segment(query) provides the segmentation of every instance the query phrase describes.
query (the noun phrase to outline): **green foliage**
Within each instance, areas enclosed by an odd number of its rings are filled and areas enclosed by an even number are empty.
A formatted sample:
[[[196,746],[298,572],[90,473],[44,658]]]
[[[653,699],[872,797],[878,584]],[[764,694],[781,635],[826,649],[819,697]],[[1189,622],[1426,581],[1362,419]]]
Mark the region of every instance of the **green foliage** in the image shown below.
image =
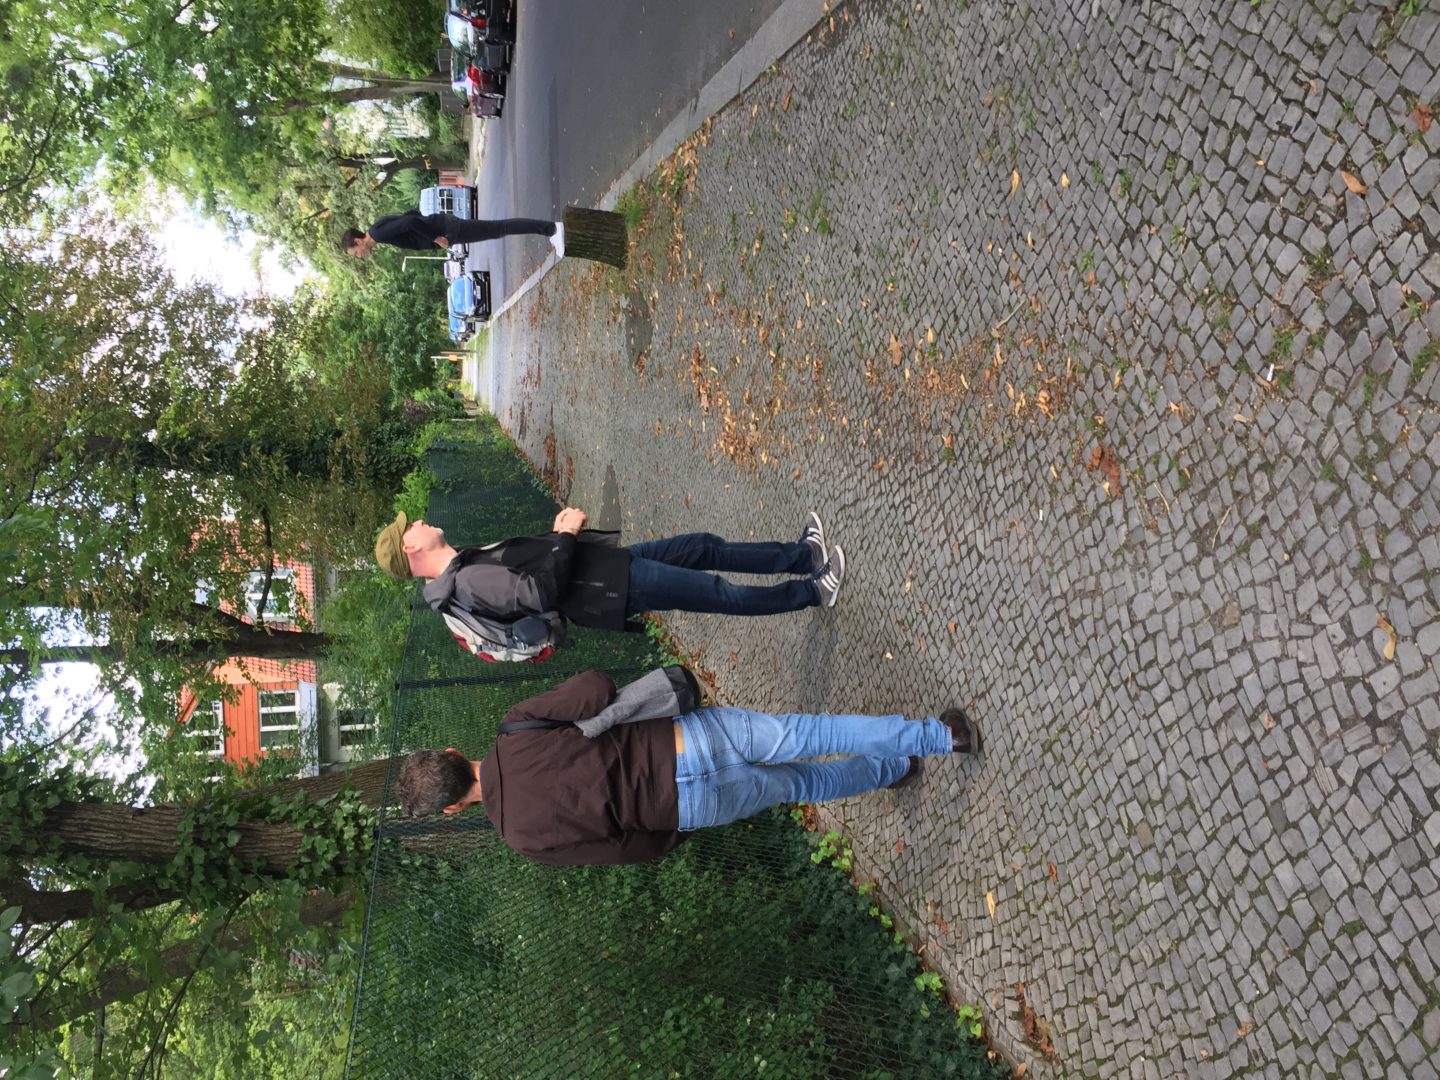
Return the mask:
[[[104,179],[117,186],[130,185],[148,174],[171,183],[195,185],[203,169],[249,173],[249,156],[271,157],[275,148],[318,128],[320,117],[288,106],[322,87],[329,73],[317,58],[326,40],[319,0],[211,0],[202,11],[188,5],[159,5],[142,0],[117,0],[101,9],[75,0],[56,0],[52,3],[8,5],[0,65],[7,73],[6,108],[0,115],[0,220],[23,220],[35,206],[42,186],[63,186],[88,174],[104,156]]]
[[[143,232],[103,219],[76,219],[74,228],[0,251],[0,332],[9,361],[0,373],[0,518],[8,572],[0,583],[0,637],[43,654],[60,619],[105,645],[108,684],[126,709],[149,708],[153,720],[171,722],[179,687],[226,653],[225,642],[244,630],[221,609],[241,610],[250,572],[276,561],[341,562],[364,557],[399,479],[415,460],[408,446],[415,430],[438,411],[432,405],[398,408],[384,360],[363,342],[348,350],[335,342],[328,304],[303,292],[294,302],[236,302],[203,285],[178,285]]]
[[[939,974],[931,971],[924,971],[915,977],[915,984],[917,988],[939,996],[944,994],[943,982]]]
[[[329,11],[335,48],[342,55],[362,61],[371,66],[400,75],[422,75],[434,69],[436,45],[440,44],[436,36],[443,7],[432,0],[387,0],[383,2],[333,4]]]
[[[957,1027],[967,1030],[974,1039],[981,1039],[983,1032],[983,1013],[979,1006],[963,1004],[956,1008],[956,1023]]]
[[[844,872],[848,872],[853,864],[853,853],[849,840],[837,831],[831,831],[815,839],[817,849],[810,854],[810,860],[817,865],[827,863]],[[887,921],[886,926],[890,925]]]
[[[643,178],[617,198],[615,210],[625,218],[627,229],[633,231],[638,229],[653,209],[655,194],[651,183]]]
[[[1440,339],[1432,338],[1426,345],[1417,350],[1410,364],[1412,381],[1418,382],[1423,378],[1428,367],[1440,353]]]
[[[407,272],[403,267],[401,254],[387,249],[333,277],[330,294],[322,311],[324,343],[332,367],[343,369],[357,364],[372,363],[387,374],[394,395],[409,395],[433,387],[438,373],[430,355],[452,348],[444,320],[446,284],[438,263],[414,263]]]
[[[495,843],[433,856],[401,854],[387,877],[387,902],[373,911],[371,964],[386,963],[372,998],[362,993],[353,1066],[369,1073],[395,1069],[410,1047],[465,1045],[479,1054],[470,1060],[477,1073],[506,1075],[785,1077],[836,1076],[966,1077],[998,1080],[1006,1069],[988,1060],[984,1047],[932,1006],[935,992],[910,953],[878,928],[843,873],[812,866],[806,835],[776,810],[729,829],[704,832],[656,865],[556,870],[515,857]],[[407,992],[380,995],[402,969]],[[433,1062],[409,1057],[405,1066],[422,1072]],[[440,926],[425,915],[444,910]]]
[[[17,955],[12,931],[20,915],[19,907],[10,907],[0,913],[0,1025],[29,1022],[33,1002],[42,989],[34,964]],[[58,1056],[52,1048],[24,1051],[7,1039],[0,1046],[0,1075],[15,1080],[51,1080],[59,1065]]]
[[[388,736],[394,708],[394,687],[401,666],[414,591],[413,583],[396,581],[372,565],[343,575],[338,590],[326,600],[320,611],[320,624],[337,639],[325,659],[325,677],[340,685],[339,707],[364,711],[373,718],[377,752]]]

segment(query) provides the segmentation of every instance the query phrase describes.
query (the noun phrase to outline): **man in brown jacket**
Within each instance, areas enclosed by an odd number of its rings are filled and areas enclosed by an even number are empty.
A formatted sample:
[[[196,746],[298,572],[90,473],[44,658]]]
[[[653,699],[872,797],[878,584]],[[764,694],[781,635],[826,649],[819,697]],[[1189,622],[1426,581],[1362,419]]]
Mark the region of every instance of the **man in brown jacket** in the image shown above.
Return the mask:
[[[533,861],[559,865],[638,863],[664,856],[695,829],[726,824],[782,802],[823,802],[913,781],[919,770],[919,756],[981,752],[980,735],[961,708],[948,709],[937,719],[825,714],[770,715],[739,708],[699,707],[693,679],[674,668],[663,671],[676,691],[671,708],[627,707],[626,699],[645,679],[625,688],[618,697],[612,680],[601,671],[589,670],[510,709],[491,752],[474,762],[453,749],[415,751],[402,766],[396,789],[400,803],[409,814],[457,813],[480,803],[507,845]],[[850,756],[825,762],[799,760],[833,753]]]

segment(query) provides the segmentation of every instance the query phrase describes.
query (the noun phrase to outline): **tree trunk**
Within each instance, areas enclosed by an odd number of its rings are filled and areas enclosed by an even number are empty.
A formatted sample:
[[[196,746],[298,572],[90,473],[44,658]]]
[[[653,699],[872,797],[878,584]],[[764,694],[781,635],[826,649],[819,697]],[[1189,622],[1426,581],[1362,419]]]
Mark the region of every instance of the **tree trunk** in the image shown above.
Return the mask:
[[[292,799],[296,793],[304,792],[308,801],[315,801],[350,787],[357,791],[365,805],[379,809],[383,797],[386,780],[392,765],[397,768],[404,755],[391,758],[383,758],[354,766],[343,772],[338,771],[271,784],[259,789],[262,795],[274,794],[284,799]]]
[[[101,914],[117,903],[125,911],[139,911],[180,899],[179,894],[144,881],[130,882],[115,886],[101,896],[91,889],[38,890],[17,874],[0,878],[0,909],[14,905],[21,907],[20,921],[29,926],[83,919]],[[349,769],[267,785],[257,790],[259,796],[275,795],[287,800],[302,792],[311,803],[349,788],[355,789],[366,806],[380,808],[390,768],[397,767],[403,757],[378,759]],[[183,809],[172,805],[144,808],[105,804],[106,815],[77,815],[76,834],[87,838],[100,831],[102,840],[83,842],[103,845],[106,851],[122,850],[121,858],[130,858],[128,840],[122,836],[118,847],[109,837],[114,819],[133,814],[147,814],[147,822],[162,820],[151,813],[156,810],[179,811]],[[153,830],[155,858],[135,857],[135,861],[166,862],[168,858],[158,824]],[[177,815],[163,820],[179,820]]]
[[[118,905],[123,911],[134,911],[151,908],[178,899],[178,894],[143,881],[118,885],[101,895],[90,889],[38,890],[21,878],[12,877],[0,880],[0,908],[14,905],[21,908],[20,921],[29,926],[71,921],[90,917]]]
[[[173,642],[159,641],[150,643],[149,648],[157,655],[190,662],[223,656],[279,660],[320,660],[335,642],[332,636],[322,632],[269,630],[259,627],[247,627],[244,631],[237,626],[228,628],[214,635]],[[0,649],[0,666],[29,666],[72,662],[103,663],[123,659],[128,652],[120,646],[104,645],[80,645],[49,647],[38,654],[22,648]]]
[[[172,861],[178,851],[181,821],[188,807],[172,804],[144,807],[107,803],[79,803],[65,801],[46,813],[42,827],[21,827],[21,840],[33,840],[42,846],[48,841],[58,841],[63,852],[110,862],[134,862],[164,865]],[[243,819],[232,826],[240,838],[230,851],[255,872],[273,878],[286,878],[297,860],[303,834],[289,824]]]

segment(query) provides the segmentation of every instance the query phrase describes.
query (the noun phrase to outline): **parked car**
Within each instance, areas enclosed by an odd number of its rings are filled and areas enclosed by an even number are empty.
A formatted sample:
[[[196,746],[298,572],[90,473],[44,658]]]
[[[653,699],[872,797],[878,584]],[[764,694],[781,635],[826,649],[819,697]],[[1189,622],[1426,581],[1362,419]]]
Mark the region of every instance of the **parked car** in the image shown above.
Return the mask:
[[[471,186],[449,185],[438,185],[423,189],[420,193],[418,209],[423,214],[447,213],[463,219],[471,219],[475,217],[476,205],[476,189]]]
[[[452,8],[445,16],[445,34],[455,52],[467,55],[478,68],[494,72],[508,71],[513,38],[509,35],[500,33],[485,24],[485,20],[468,17],[454,9],[457,0],[451,0]]]
[[[463,272],[450,286],[448,296],[449,333],[453,342],[460,344],[468,340],[479,326],[489,320],[491,312],[490,271],[476,271]]]
[[[498,98],[503,97],[505,90],[505,78],[503,74],[484,70],[473,63],[472,58],[458,50],[452,50],[450,57],[450,75],[452,88],[472,112],[480,113],[478,107],[482,99],[489,97]]]
[[[451,26],[449,16],[453,16],[469,24],[472,30],[464,35],[468,38],[487,40],[498,44],[513,45],[515,40],[513,28],[503,14],[503,4],[489,0],[449,0],[447,8],[447,33]]]

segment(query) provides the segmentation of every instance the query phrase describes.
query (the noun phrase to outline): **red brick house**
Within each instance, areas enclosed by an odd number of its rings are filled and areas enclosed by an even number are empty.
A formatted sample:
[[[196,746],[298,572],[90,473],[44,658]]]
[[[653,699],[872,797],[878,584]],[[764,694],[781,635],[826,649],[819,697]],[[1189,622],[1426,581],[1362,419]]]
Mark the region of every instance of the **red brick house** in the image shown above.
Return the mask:
[[[234,656],[213,670],[214,679],[233,688],[227,700],[208,703],[197,710],[196,693],[188,686],[182,692],[177,719],[177,735],[192,741],[196,753],[239,765],[277,751],[303,754],[302,775],[313,775],[318,769],[316,729],[318,676],[314,660],[281,661]],[[312,625],[315,611],[315,574],[308,564],[289,562],[276,564],[263,616],[265,623],[280,631]],[[253,624],[264,585],[264,571],[251,573],[244,610],[233,612]]]

